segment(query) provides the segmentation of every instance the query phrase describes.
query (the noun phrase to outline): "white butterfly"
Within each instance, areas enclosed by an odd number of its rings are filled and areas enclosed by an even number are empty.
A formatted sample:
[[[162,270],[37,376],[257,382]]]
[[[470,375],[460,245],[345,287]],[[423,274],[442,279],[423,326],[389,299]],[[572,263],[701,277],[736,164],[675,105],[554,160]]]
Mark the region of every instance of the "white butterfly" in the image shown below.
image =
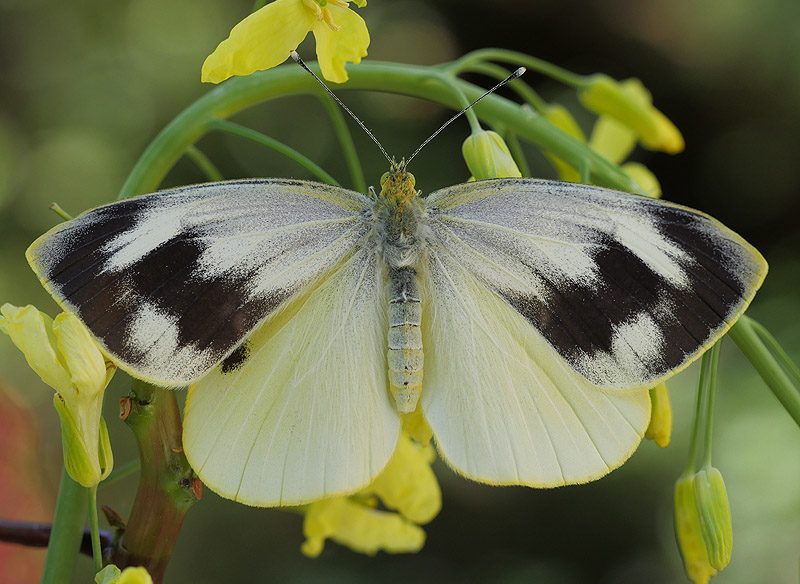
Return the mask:
[[[546,487],[590,481],[621,465],[637,447],[649,419],[648,388],[685,367],[722,336],[749,304],[768,269],[759,253],[733,232],[704,214],[677,205],[589,186],[529,179],[504,179],[461,184],[421,197],[404,165],[398,164],[382,178],[380,194],[366,195],[317,183],[286,180],[253,180],[213,183],[168,190],[104,206],[56,227],[32,244],[27,258],[62,307],[78,315],[121,368],[160,386],[191,385],[185,414],[184,451],[204,483],[221,495],[256,506],[291,505],[360,489],[379,473],[396,447],[403,413],[421,407],[443,458],[459,473],[486,483]]]

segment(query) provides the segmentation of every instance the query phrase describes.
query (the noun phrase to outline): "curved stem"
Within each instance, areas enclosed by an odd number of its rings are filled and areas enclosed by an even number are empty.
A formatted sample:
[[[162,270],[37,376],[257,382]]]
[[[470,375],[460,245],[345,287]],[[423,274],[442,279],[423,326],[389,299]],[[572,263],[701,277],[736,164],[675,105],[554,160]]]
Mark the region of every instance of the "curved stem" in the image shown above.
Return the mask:
[[[97,485],[88,489],[88,498],[92,552],[95,573],[99,572],[103,567],[102,550],[100,540],[98,512],[97,511]]]
[[[367,190],[367,184],[361,163],[349,128],[346,120],[340,108],[330,96],[317,92],[318,97],[322,105],[329,117],[347,165],[354,190],[365,194]]]
[[[492,61],[497,61],[518,66],[522,66],[573,87],[580,87],[585,83],[583,76],[573,73],[563,68],[546,61],[531,56],[526,54],[502,49],[488,48],[474,51],[465,55],[446,67],[447,70],[458,73],[475,65]]]
[[[142,155],[121,190],[120,198],[154,191],[168,171],[189,145],[194,143],[209,130],[215,120],[223,119],[254,105],[277,97],[295,94],[320,95],[315,80],[299,67],[291,64],[244,77],[231,79],[202,97],[177,116],[154,140]],[[585,161],[595,184],[630,192],[634,186],[630,178],[616,166],[590,150],[587,146],[554,127],[543,118],[500,96],[490,95],[474,107],[475,113],[489,124],[513,127],[519,137],[533,143],[578,167]],[[460,105],[452,90],[437,80],[438,68],[373,62],[365,62],[349,69],[350,81],[341,90],[370,90],[401,94],[426,99],[457,110]],[[484,89],[461,80],[452,81],[470,101],[480,96]]]
[[[331,175],[310,159],[291,147],[275,139],[260,132],[235,123],[224,120],[216,120],[210,124],[210,129],[226,132],[250,140],[273,150],[292,160],[307,170],[320,180],[328,184],[339,186],[339,184]]]
[[[509,82],[508,87],[516,93],[520,98],[531,106],[536,111],[540,113],[546,108],[547,104],[532,87],[520,78]],[[465,67],[459,69],[459,72],[471,72],[485,75],[499,81],[505,79],[511,74],[510,70],[492,63],[477,62],[470,63]]]
[[[742,316],[731,329],[728,334],[748,359],[770,389],[796,423],[800,427],[800,391],[792,382],[791,378],[776,360],[759,336],[754,326],[754,321],[746,316]]]
[[[194,145],[190,145],[186,150],[186,154],[198,168],[211,181],[219,181],[223,180],[223,175],[208,157]]]
[[[691,475],[697,468],[697,459],[698,443],[702,432],[701,431],[703,423],[704,411],[705,388],[708,375],[708,370],[710,363],[710,356],[707,351],[701,358],[701,368],[695,405],[695,409],[693,422],[687,466],[682,476]]]
[[[516,134],[506,129],[502,133],[511,154],[523,177],[530,177],[531,174],[529,165]]]
[[[86,515],[87,498],[86,489],[71,479],[63,468],[55,511],[42,578],[42,584],[62,584],[72,581],[72,575],[82,540]]]

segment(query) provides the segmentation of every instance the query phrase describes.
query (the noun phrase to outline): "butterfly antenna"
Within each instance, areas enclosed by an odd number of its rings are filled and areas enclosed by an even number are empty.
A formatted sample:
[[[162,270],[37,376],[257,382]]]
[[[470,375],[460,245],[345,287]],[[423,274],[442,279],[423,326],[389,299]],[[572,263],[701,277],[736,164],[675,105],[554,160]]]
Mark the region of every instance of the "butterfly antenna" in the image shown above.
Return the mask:
[[[318,77],[305,63],[296,51],[291,51],[290,55],[294,61],[310,74],[325,90],[336,102],[336,103],[354,119],[361,128],[372,140],[378,147],[384,156],[390,164],[394,164],[394,160],[390,157],[384,148],[374,135],[358,117],[336,96],[323,80]]]
[[[405,162],[406,167],[410,163],[413,158],[430,142],[444,130],[448,126],[454,121],[480,101],[506,84],[523,75],[526,71],[526,67],[520,67],[505,79],[501,81],[494,86],[450,118],[415,150]]]

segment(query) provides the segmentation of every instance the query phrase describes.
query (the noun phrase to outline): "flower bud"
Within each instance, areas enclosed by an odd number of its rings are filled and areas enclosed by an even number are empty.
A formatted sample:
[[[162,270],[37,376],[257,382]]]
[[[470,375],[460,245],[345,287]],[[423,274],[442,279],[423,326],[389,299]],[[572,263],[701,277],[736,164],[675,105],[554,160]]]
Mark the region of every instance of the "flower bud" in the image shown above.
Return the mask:
[[[586,85],[579,90],[578,97],[586,108],[600,115],[607,115],[617,120],[635,132],[644,147],[653,150],[658,150],[673,154],[682,151],[684,147],[684,141],[680,132],[666,116],[652,105],[650,95],[638,80],[632,79],[620,83],[603,74],[597,74],[588,78]]]
[[[706,584],[708,580],[729,563],[732,550],[732,533],[730,509],[723,480],[719,471],[711,467],[705,467],[700,472],[683,476],[675,485],[675,527],[676,537],[688,577],[694,584]]]
[[[0,309],[0,329],[7,334],[24,355],[31,368],[49,385],[55,390],[54,405],[61,421],[65,468],[72,478],[81,485],[88,487],[96,485],[111,472],[113,462],[107,430],[101,416],[104,391],[116,368],[107,363],[94,339],[77,317],[65,312],[52,319],[32,306],[20,307],[5,304]]]
[[[462,146],[463,157],[472,175],[479,180],[499,178],[522,177],[521,173],[502,137],[495,132],[482,130],[473,133],[465,140]]]
[[[707,466],[696,473],[693,480],[694,492],[699,515],[699,521],[710,564],[717,570],[723,570],[730,562],[732,550],[732,527],[730,507],[724,482],[721,473],[715,468]]]
[[[654,441],[659,446],[662,448],[668,447],[671,437],[672,423],[672,413],[670,400],[668,390],[664,382],[649,390],[651,405],[651,416],[650,421],[645,433],[645,437]]]

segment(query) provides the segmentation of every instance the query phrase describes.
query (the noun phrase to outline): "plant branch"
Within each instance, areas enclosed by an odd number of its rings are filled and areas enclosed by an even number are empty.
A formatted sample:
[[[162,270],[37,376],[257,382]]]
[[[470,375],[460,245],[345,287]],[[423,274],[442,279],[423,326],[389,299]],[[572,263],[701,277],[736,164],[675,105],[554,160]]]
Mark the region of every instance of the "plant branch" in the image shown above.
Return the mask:
[[[186,150],[186,154],[203,174],[211,181],[219,181],[223,180],[223,175],[210,159],[195,145],[190,145]]]
[[[6,520],[0,520],[0,541],[30,547],[48,547],[53,527],[51,523],[42,523]],[[81,553],[91,557],[93,553],[91,530],[87,528],[83,530],[79,548]],[[101,547],[104,551],[112,544],[113,536],[109,531],[99,529],[99,538]]]
[[[41,584],[63,584],[72,580],[72,576],[84,533],[84,522],[86,517],[87,503],[87,490],[70,478],[63,468],[52,526],[50,530],[48,548]]]
[[[759,336],[755,326],[755,321],[743,315],[731,329],[728,334],[748,359],[770,389],[796,423],[800,427],[800,389],[794,385],[791,378],[771,353],[769,349]]]
[[[131,395],[121,399],[123,421],[132,429],[138,445],[142,463],[139,486],[125,530],[113,560],[120,567],[135,565],[145,567],[156,583],[163,582],[165,570],[173,551],[186,513],[200,497],[200,486],[182,451],[182,424],[174,391],[161,389],[135,380]]]

